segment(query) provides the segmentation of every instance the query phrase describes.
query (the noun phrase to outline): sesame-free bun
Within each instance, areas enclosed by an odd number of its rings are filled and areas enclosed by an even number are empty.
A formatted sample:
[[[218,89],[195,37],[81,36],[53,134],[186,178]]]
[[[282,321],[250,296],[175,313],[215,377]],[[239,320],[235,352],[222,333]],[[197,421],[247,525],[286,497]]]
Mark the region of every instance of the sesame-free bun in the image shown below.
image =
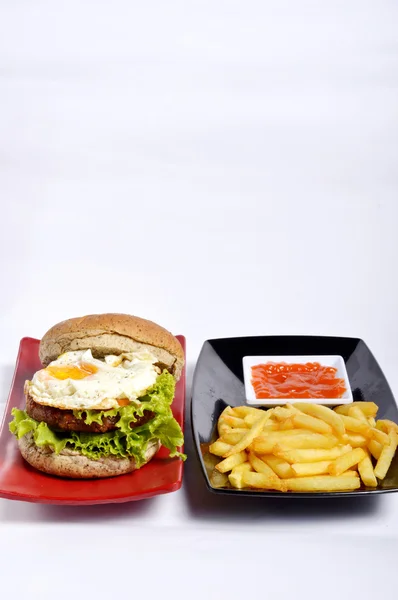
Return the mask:
[[[82,479],[90,479],[110,477],[126,474],[138,469],[134,458],[126,458],[106,457],[95,460],[89,458],[75,451],[66,448],[57,454],[48,446],[39,447],[35,444],[32,432],[30,432],[19,439],[18,443],[22,456],[30,465],[39,470],[49,474],[65,478]],[[160,446],[160,442],[156,440],[152,440],[148,445],[145,456],[145,464],[151,460],[158,450]]]
[[[44,335],[40,343],[39,355],[41,362],[45,366],[65,352],[90,349],[95,357],[101,358],[105,355],[127,353],[143,349],[149,349],[158,359],[158,363],[169,370],[178,381],[184,362],[184,354],[183,349],[177,338],[164,328],[151,321],[139,317],[116,313],[90,315],[66,320],[55,325]]]

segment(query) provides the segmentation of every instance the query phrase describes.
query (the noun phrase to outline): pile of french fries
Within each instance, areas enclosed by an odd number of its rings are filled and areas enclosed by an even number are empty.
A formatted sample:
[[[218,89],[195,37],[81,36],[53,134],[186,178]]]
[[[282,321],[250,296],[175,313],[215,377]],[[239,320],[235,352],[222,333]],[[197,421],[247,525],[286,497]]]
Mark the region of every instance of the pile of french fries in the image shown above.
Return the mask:
[[[232,486],[237,489],[255,489],[298,492],[348,491],[360,488],[362,482],[367,487],[376,488],[379,480],[385,479],[398,445],[398,424],[388,420],[376,420],[378,406],[372,402],[355,402],[332,409],[325,406],[302,402],[263,410],[247,406],[227,407],[218,419],[218,439],[209,446],[209,452],[217,457],[210,479],[214,487]]]

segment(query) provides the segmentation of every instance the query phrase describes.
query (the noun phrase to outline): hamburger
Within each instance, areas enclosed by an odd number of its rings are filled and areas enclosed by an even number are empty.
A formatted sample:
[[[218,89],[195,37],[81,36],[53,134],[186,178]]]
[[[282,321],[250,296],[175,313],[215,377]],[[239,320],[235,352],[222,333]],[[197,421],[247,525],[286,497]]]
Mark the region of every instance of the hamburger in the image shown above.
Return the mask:
[[[183,434],[170,408],[174,395],[176,382],[179,378],[184,364],[184,353],[180,343],[170,332],[155,323],[138,317],[122,314],[99,314],[66,320],[52,327],[42,338],[39,347],[39,355],[43,368],[35,373],[30,381],[25,382],[24,391],[26,399],[25,410],[13,409],[10,430],[16,437],[23,458],[36,469],[52,475],[69,478],[101,478],[126,474],[142,467],[155,455],[161,445],[169,449],[171,457],[186,458],[178,449],[183,443]]]

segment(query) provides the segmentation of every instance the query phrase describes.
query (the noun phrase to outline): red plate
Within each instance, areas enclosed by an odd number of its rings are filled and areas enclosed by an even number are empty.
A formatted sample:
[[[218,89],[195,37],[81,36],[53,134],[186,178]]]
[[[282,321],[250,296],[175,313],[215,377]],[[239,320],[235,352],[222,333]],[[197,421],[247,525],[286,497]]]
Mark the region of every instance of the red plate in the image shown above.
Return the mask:
[[[160,494],[176,491],[182,486],[183,462],[178,458],[168,459],[168,450],[161,448],[157,454],[147,465],[132,473],[116,477],[97,480],[68,480],[47,475],[31,467],[21,456],[14,436],[9,432],[8,424],[11,419],[11,409],[15,407],[24,408],[25,400],[23,389],[25,380],[31,378],[34,372],[42,368],[38,355],[39,340],[27,337],[21,340],[14,376],[0,432],[0,497],[22,501],[56,504],[82,505],[124,502],[143,499]],[[184,424],[185,402],[185,368],[176,387],[176,391],[172,406],[173,415],[183,429]],[[177,336],[183,347],[185,353],[185,337]]]

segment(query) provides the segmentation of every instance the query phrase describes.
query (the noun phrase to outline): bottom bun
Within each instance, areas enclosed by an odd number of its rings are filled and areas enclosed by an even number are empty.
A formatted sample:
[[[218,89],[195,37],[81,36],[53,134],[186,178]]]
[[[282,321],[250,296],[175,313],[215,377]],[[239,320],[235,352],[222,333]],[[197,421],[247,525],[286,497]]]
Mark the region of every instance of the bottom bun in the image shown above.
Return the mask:
[[[57,454],[48,446],[38,447],[34,441],[33,435],[31,432],[20,438],[18,442],[20,451],[24,459],[32,466],[39,470],[52,475],[67,478],[86,479],[112,477],[129,473],[137,469],[136,463],[134,458],[124,458],[106,457],[95,460],[89,458],[75,451],[64,449],[61,453]],[[160,442],[156,440],[149,441],[145,456],[145,464],[151,460],[158,450],[160,446]]]

